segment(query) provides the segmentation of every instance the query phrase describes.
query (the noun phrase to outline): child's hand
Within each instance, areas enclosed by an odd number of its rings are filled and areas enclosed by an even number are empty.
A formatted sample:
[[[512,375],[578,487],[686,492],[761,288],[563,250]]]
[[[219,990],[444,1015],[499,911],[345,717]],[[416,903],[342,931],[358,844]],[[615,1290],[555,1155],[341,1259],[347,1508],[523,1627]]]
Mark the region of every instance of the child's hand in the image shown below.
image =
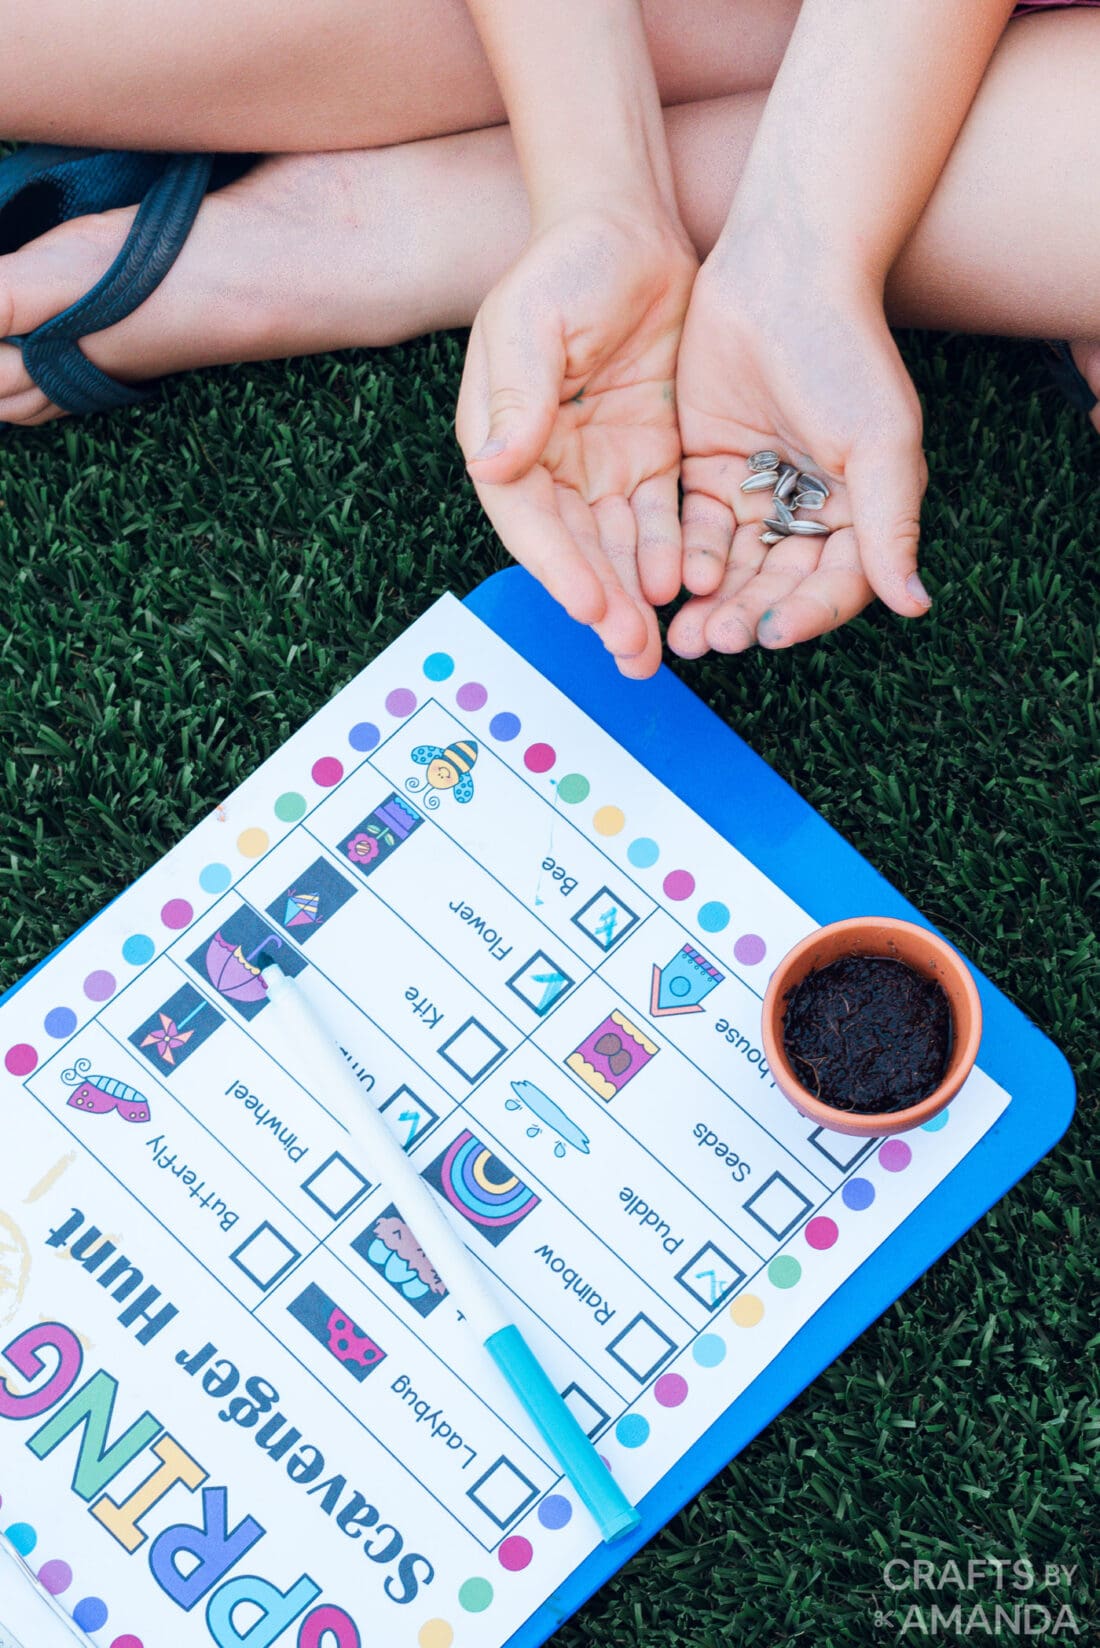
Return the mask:
[[[592,625],[625,675],[651,676],[660,662],[660,638],[653,607],[671,600],[681,587],[681,545],[677,495],[680,455],[674,388],[677,348],[697,262],[679,225],[654,215],[592,208],[558,220],[536,234],[522,256],[488,296],[473,324],[458,404],[456,431],[479,497],[506,547],[578,621]]]
[[[824,633],[856,615],[875,594],[904,617],[920,616],[930,605],[916,572],[920,506],[927,478],[919,403],[874,294],[832,266],[811,267],[785,259],[781,248],[733,250],[721,241],[695,281],[679,358],[677,393],[683,448],[684,583],[693,596],[670,625],[669,643],[681,656],[696,657],[708,650],[737,653],[757,641],[774,649]],[[816,468],[830,479],[831,497],[821,510],[799,512],[833,528],[828,537],[787,537],[769,548],[760,541],[760,521],[773,512],[771,492],[743,494],[747,456],[768,447],[802,469]]]

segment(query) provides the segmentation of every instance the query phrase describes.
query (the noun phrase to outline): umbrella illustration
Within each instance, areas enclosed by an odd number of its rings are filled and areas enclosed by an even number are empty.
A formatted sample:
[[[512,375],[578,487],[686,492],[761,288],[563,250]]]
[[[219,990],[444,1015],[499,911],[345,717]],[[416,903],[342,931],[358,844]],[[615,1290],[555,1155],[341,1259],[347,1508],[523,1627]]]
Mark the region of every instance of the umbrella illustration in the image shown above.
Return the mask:
[[[253,965],[253,959],[270,945],[281,946],[281,940],[271,933],[246,957],[240,945],[235,945],[225,939],[219,931],[210,942],[205,957],[206,969],[211,982],[220,993],[235,1002],[255,1002],[263,1000],[267,993],[267,984],[258,966]]]
[[[287,896],[284,918],[284,923],[288,928],[316,924],[321,918],[319,914],[319,895],[315,893],[291,891]]]

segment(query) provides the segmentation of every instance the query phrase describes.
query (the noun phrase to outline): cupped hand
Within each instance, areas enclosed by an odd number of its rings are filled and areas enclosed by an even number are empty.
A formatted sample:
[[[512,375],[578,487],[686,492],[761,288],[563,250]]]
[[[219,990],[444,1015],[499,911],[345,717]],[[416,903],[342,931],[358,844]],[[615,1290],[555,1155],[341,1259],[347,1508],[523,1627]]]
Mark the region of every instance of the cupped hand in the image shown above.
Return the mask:
[[[921,616],[931,604],[916,572],[920,506],[927,480],[920,407],[874,291],[836,269],[806,267],[776,256],[757,263],[719,244],[696,280],[684,328],[676,380],[683,453],[683,580],[691,596],[669,628],[669,645],[683,657],[698,657],[709,649],[738,653],[756,642],[775,649],[822,634],[853,617],[876,595],[904,617]],[[788,536],[770,547],[761,542],[761,521],[774,512],[771,492],[743,493],[749,455],[763,449],[828,478],[831,494],[823,508],[798,514],[825,522],[829,536]]]
[[[487,297],[472,327],[457,409],[456,431],[480,500],[507,549],[574,618],[593,627],[625,675],[648,677],[659,665],[661,646],[654,608],[679,593],[682,561],[677,489],[681,454],[675,399],[675,361],[697,261],[679,224],[658,213],[599,208],[582,210],[536,231],[522,256]]]

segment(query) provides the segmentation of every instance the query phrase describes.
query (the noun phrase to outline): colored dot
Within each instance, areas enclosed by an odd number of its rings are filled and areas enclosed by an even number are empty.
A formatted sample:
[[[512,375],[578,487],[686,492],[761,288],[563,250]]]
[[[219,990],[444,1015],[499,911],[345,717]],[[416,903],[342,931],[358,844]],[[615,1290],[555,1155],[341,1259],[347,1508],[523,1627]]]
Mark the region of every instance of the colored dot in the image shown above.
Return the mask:
[[[767,952],[767,948],[763,939],[758,934],[742,934],[736,941],[734,947],[734,956],[737,961],[746,966],[755,966],[763,960]]]
[[[937,1114],[921,1125],[922,1130],[930,1132],[938,1131],[947,1125],[949,1119],[950,1109],[946,1107]]]
[[[655,1383],[653,1395],[658,1404],[666,1408],[678,1407],[684,1402],[688,1394],[689,1388],[686,1379],[678,1373],[671,1372],[661,1376]]]
[[[100,1630],[108,1619],[108,1610],[106,1605],[99,1597],[86,1597],[77,1603],[72,1612],[73,1621],[83,1630],[90,1633]]]
[[[405,718],[415,710],[417,703],[416,695],[407,688],[399,688],[390,692],[385,701],[385,708],[393,716],[397,718]]]
[[[625,816],[621,809],[611,804],[598,809],[593,818],[593,826],[597,833],[606,837],[617,835],[625,827]]]
[[[68,1588],[72,1581],[72,1570],[64,1560],[56,1559],[44,1564],[38,1571],[38,1579],[45,1590],[52,1595],[60,1595]]]
[[[437,682],[446,680],[453,674],[455,666],[453,658],[449,654],[438,652],[430,655],[423,663],[423,673],[430,681]]]
[[[37,1544],[38,1535],[36,1531],[32,1525],[25,1523],[16,1523],[11,1525],[5,1530],[6,1536],[17,1552],[22,1556],[27,1557]]]
[[[802,1269],[798,1260],[791,1255],[779,1255],[769,1263],[767,1270],[768,1279],[777,1289],[788,1289],[797,1284],[801,1277]]]
[[[124,1635],[116,1638],[110,1643],[110,1648],[143,1648],[142,1640],[133,1635],[128,1633]]]
[[[697,916],[698,924],[704,931],[714,933],[724,930],[730,920],[730,912],[727,906],[719,901],[709,901],[700,908]]]
[[[132,966],[142,966],[152,959],[155,952],[155,944],[150,936],[143,934],[131,934],[123,943],[121,952],[124,960]]]
[[[758,1296],[746,1292],[734,1300],[730,1307],[729,1313],[732,1321],[739,1327],[750,1328],[758,1324],[764,1316],[764,1303]]]
[[[484,1578],[473,1577],[463,1582],[458,1594],[459,1605],[467,1612],[478,1613],[486,1610],[493,1601],[494,1592],[491,1583]]]
[[[278,797],[274,805],[275,816],[282,822],[296,822],[306,813],[307,805],[305,798],[298,792],[286,792]]]
[[[572,1518],[573,1510],[570,1500],[561,1494],[550,1494],[542,1501],[537,1512],[539,1522],[548,1529],[557,1530],[567,1525]]]
[[[486,703],[488,696],[487,690],[481,683],[473,682],[467,682],[460,687],[456,695],[456,702],[459,708],[465,711],[476,711],[481,709]]]
[[[628,846],[627,855],[630,863],[638,868],[648,868],[658,861],[659,853],[659,848],[656,842],[648,838],[637,838]]]
[[[901,1139],[893,1138],[887,1140],[878,1151],[879,1162],[884,1169],[891,1172],[900,1172],[907,1168],[913,1158],[910,1146]]]
[[[418,1648],[451,1648],[454,1641],[454,1631],[448,1622],[438,1618],[426,1622],[420,1629],[417,1639]]]
[[[521,723],[518,717],[510,712],[502,712],[495,715],[490,722],[489,727],[490,734],[496,739],[503,742],[510,741],[516,737],[521,729]]]
[[[666,895],[670,900],[679,902],[688,899],[695,890],[695,882],[693,876],[685,870],[675,870],[666,875],[663,882],[663,889]]]
[[[708,1368],[720,1365],[727,1353],[725,1342],[717,1335],[703,1335],[693,1345],[693,1358],[700,1366]]]
[[[529,1540],[522,1536],[517,1535],[504,1539],[498,1551],[498,1556],[501,1566],[511,1572],[519,1572],[528,1567],[533,1557],[533,1548]]]
[[[832,1247],[838,1239],[838,1228],[832,1217],[820,1216],[810,1220],[803,1231],[808,1245],[815,1250],[822,1251]]]
[[[214,862],[205,866],[199,874],[199,883],[202,890],[210,894],[219,894],[231,884],[232,874],[229,867],[219,862]]]
[[[83,986],[84,993],[89,1000],[96,1001],[104,1001],[108,999],[114,994],[116,987],[116,981],[113,974],[105,970],[95,970],[85,978]]]
[[[45,1017],[43,1026],[47,1034],[56,1039],[63,1039],[72,1034],[77,1025],[77,1016],[73,1010],[67,1007],[57,1007],[50,1010]]]
[[[340,783],[344,773],[343,765],[337,758],[329,756],[317,759],[311,769],[311,777],[314,783],[323,788],[331,788]]]
[[[623,1448],[633,1449],[641,1447],[647,1440],[650,1434],[650,1423],[641,1413],[628,1413],[619,1420],[615,1428],[615,1437]]]
[[[844,1204],[853,1211],[863,1211],[873,1203],[875,1196],[874,1185],[868,1180],[861,1177],[855,1177],[846,1182],[841,1193]]]
[[[365,753],[375,748],[380,740],[380,732],[375,724],[368,722],[361,722],[352,727],[348,734],[348,744],[358,752]]]
[[[261,857],[267,850],[269,845],[269,838],[265,830],[259,827],[249,827],[238,836],[236,846],[242,856],[253,859]],[[278,802],[275,808],[278,814]]]
[[[577,804],[584,801],[588,797],[590,790],[589,780],[581,774],[572,773],[564,776],[557,784],[557,794],[560,801],[567,804]]]
[[[10,1074],[17,1077],[26,1075],[33,1071],[38,1061],[36,1050],[28,1044],[22,1043],[11,1046],[5,1055],[5,1067]]]
[[[556,753],[550,745],[543,743],[535,743],[528,747],[524,754],[524,764],[530,772],[541,773],[548,771],[556,762]]]
[[[178,930],[187,927],[194,917],[193,907],[186,899],[176,898],[165,903],[160,913],[160,917],[163,925],[172,930]]]

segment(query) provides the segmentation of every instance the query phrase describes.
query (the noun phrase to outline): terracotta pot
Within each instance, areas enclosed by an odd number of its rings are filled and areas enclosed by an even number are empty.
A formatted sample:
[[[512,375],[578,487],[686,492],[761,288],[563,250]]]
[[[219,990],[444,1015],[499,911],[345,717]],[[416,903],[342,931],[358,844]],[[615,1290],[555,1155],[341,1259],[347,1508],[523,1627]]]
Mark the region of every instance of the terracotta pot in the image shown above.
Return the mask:
[[[983,1019],[978,991],[968,967],[956,951],[937,935],[916,924],[890,917],[858,917],[823,926],[794,947],[778,964],[767,987],[762,1010],[762,1039],[771,1073],[782,1092],[806,1119],[842,1134],[878,1137],[916,1128],[944,1109],[959,1090],[977,1059]],[[948,998],[952,1020],[952,1043],[947,1068],[940,1084],[920,1103],[898,1111],[878,1115],[839,1110],[814,1097],[799,1081],[783,1048],[783,1020],[788,994],[813,970],[852,955],[900,961],[940,984]]]

